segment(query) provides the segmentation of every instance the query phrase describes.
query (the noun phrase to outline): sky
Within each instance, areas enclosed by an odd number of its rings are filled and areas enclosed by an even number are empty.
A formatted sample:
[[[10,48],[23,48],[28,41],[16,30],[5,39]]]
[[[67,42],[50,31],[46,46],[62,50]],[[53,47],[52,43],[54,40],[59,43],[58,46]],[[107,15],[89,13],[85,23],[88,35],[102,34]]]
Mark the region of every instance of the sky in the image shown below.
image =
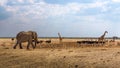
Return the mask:
[[[107,33],[106,37],[111,37],[116,36],[120,37],[120,0],[0,0],[0,37],[15,37],[18,32],[23,31],[30,31],[28,30],[36,31],[39,37],[55,37],[59,36],[57,35],[58,31],[63,37],[97,37],[101,36],[104,32],[104,31],[108,31],[108,35]]]

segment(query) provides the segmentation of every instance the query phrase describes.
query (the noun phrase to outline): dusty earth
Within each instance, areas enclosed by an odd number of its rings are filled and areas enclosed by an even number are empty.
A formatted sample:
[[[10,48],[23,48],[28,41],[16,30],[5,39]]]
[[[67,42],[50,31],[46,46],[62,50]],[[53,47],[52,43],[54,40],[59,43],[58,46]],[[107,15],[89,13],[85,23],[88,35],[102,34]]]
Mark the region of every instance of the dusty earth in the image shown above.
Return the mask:
[[[11,39],[0,39],[0,68],[120,68],[120,46],[118,45],[115,46],[112,44],[111,45],[107,45],[101,46],[78,47],[78,44],[74,43],[64,44],[57,44],[57,41],[59,40],[52,40],[55,41],[50,44],[48,44],[42,43],[43,44],[38,44],[36,49],[32,49],[32,47],[30,47],[30,50],[26,50],[26,43],[22,45],[24,45],[24,49],[19,49],[19,47],[16,48],[18,49],[14,49],[12,48],[15,43],[15,41],[11,41]],[[70,40],[66,39],[68,40],[63,40],[68,42],[72,41],[73,42],[77,40]],[[73,44],[73,47],[68,47],[69,45],[72,46]],[[55,46],[55,47],[52,46],[56,45]],[[45,40],[47,39],[42,39]],[[112,45],[114,46],[110,46]]]

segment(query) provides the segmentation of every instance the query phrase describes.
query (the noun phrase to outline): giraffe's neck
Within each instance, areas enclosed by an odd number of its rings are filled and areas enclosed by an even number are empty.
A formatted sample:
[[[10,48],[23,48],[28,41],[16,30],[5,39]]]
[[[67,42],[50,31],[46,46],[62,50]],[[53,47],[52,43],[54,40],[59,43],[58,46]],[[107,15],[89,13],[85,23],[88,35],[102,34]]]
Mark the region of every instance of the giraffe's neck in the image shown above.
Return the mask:
[[[62,38],[59,32],[58,35],[60,40]]]
[[[106,32],[104,32],[103,37],[106,35]]]
[[[61,37],[60,33],[58,33],[58,36]]]

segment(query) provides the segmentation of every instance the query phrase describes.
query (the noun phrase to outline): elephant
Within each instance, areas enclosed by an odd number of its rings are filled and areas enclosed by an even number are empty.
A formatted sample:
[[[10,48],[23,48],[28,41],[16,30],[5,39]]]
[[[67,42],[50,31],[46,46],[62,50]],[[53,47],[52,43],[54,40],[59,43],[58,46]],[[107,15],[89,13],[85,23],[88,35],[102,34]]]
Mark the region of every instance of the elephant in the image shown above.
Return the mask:
[[[29,45],[31,44],[33,48],[33,50],[36,46],[37,40],[37,33],[35,31],[31,31],[25,32],[26,31],[22,31],[20,32],[16,35],[16,39],[17,41],[13,48],[16,49],[16,47],[19,43],[20,49],[23,49],[21,43],[24,42],[28,42],[27,49],[29,49]],[[35,46],[33,44],[33,41],[35,41]]]

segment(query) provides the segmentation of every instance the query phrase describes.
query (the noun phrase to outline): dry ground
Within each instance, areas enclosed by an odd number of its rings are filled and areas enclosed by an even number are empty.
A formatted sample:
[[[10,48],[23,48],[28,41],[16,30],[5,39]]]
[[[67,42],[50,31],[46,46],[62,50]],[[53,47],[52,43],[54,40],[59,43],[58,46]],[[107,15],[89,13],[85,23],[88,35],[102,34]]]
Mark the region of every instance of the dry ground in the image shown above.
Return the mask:
[[[0,68],[119,68],[120,66],[120,47],[119,45],[115,46],[99,46],[91,47],[93,46],[87,47],[78,47],[76,43],[58,44],[57,45],[58,41],[57,39],[51,40],[54,41],[50,44],[46,44],[44,43],[42,44],[38,44],[36,49],[33,50],[32,47],[30,50],[26,50],[26,42],[24,45],[24,49],[19,49],[19,47],[16,49],[14,49],[12,48],[15,43],[15,41],[12,42],[10,39],[0,39]],[[67,39],[63,41],[69,42],[73,42],[77,40],[73,39],[69,40]],[[71,45],[70,46],[74,45],[72,46],[74,47],[65,47],[67,46]],[[47,39],[43,39],[41,40],[45,40]],[[52,46],[55,45],[55,47]],[[48,47],[51,46],[53,47]],[[112,43],[111,45],[113,45]]]

